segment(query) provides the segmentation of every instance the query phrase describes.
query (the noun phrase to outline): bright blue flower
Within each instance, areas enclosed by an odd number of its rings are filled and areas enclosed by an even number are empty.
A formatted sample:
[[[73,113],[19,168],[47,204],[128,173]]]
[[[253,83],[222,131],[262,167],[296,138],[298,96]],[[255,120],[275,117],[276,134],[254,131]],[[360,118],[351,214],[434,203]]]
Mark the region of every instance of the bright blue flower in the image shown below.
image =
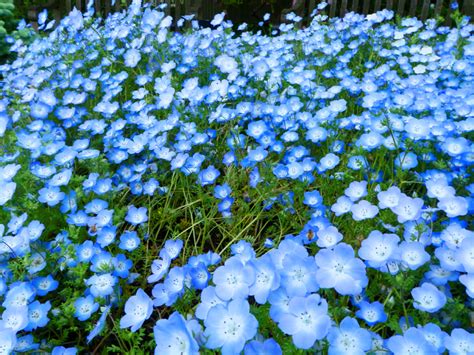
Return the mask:
[[[452,330],[451,335],[445,339],[445,346],[448,351],[452,354],[468,354],[474,352],[474,334],[470,333],[464,329],[457,328]]]
[[[91,294],[95,297],[103,297],[111,295],[114,291],[114,287],[117,281],[115,277],[108,273],[103,274],[90,276],[90,278],[85,281],[86,285],[90,287]]]
[[[114,267],[113,275],[122,278],[126,278],[130,276],[130,274],[129,270],[132,268],[133,264],[132,260],[128,259],[127,258],[126,256],[122,254],[118,254],[114,259],[113,257],[113,269]]]
[[[433,345],[426,341],[423,333],[421,330],[414,328],[410,328],[402,335],[395,335],[387,340],[387,348],[392,351],[394,355],[404,355],[408,353],[429,354],[435,354],[436,351]]]
[[[111,306],[106,306],[101,308],[102,313],[99,319],[92,330],[91,331],[88,335],[86,339],[88,344],[98,335],[101,333],[104,328],[106,324],[106,318],[110,311]]]
[[[191,286],[196,289],[201,290],[205,288],[207,286],[210,279],[210,273],[209,273],[207,268],[204,264],[200,263],[196,266],[192,267],[190,267],[189,271],[189,275],[191,278]]]
[[[226,355],[240,353],[243,349],[246,342],[254,337],[257,331],[258,323],[255,317],[249,312],[250,308],[249,304],[246,300],[240,299],[234,299],[225,306],[220,304],[210,309],[204,323],[206,328],[204,334],[207,337],[206,346],[211,349],[216,349],[220,348],[221,354]]]
[[[446,296],[443,292],[439,291],[437,287],[430,283],[425,282],[419,287],[413,288],[411,292],[414,300],[413,306],[417,309],[427,312],[432,313],[439,311],[445,305],[447,300]]]
[[[255,340],[248,343],[247,344],[244,349],[244,355],[282,355],[282,351],[280,346],[272,337],[262,342]]]
[[[298,296],[305,296],[310,293],[317,291],[319,286],[316,280],[316,264],[314,258],[309,256],[300,255],[296,253],[288,253],[282,258],[281,284],[285,289],[289,297]]]
[[[317,242],[316,240],[317,245],[321,248],[331,248],[333,247],[339,242],[343,239],[343,235],[339,232],[337,228],[333,226],[328,226],[328,227],[318,230],[316,234],[317,234]]]
[[[201,186],[205,186],[214,183],[214,182],[220,174],[219,170],[218,170],[213,166],[212,165],[207,168],[201,171],[198,175],[198,181]]]
[[[35,287],[37,295],[42,296],[46,295],[47,294],[52,291],[56,290],[58,288],[59,282],[53,279],[54,278],[50,275],[49,275],[45,277],[38,277],[32,280],[32,285]]]
[[[76,355],[77,353],[77,349],[74,347],[68,348],[61,346],[57,346],[52,349],[51,355]]]
[[[430,260],[430,255],[426,252],[423,244],[419,242],[409,242],[403,241],[399,246],[399,256],[400,260],[404,262],[409,269],[413,270],[417,269],[426,263]]]
[[[372,337],[369,331],[360,327],[357,321],[353,318],[349,317],[345,317],[341,322],[338,327],[333,327],[330,329],[327,337],[330,345],[329,347],[328,354],[334,355],[357,354],[366,354],[372,347]]]
[[[164,248],[160,250],[159,256],[162,258],[172,260],[178,257],[183,247],[183,242],[180,238],[175,240],[167,240],[164,245]]]
[[[279,328],[285,333],[292,336],[293,342],[296,347],[302,349],[309,349],[314,345],[315,341],[323,339],[327,334],[330,328],[330,319],[327,313],[328,307],[326,300],[322,299],[317,293],[306,297],[295,297],[290,299],[288,306],[288,312],[284,314],[279,318],[278,323]]]
[[[60,191],[59,187],[46,187],[48,188],[43,188],[38,191],[39,193],[38,201],[44,203],[48,204],[48,206],[54,206],[61,202],[65,196],[65,194],[64,193]]]
[[[398,243],[400,242],[400,238],[394,234],[383,234],[379,231],[373,230],[366,239],[364,239],[358,252],[359,257],[367,261],[369,266],[375,268],[379,268],[383,266],[393,257],[394,257],[398,249]]]
[[[130,252],[136,249],[140,244],[140,239],[139,239],[136,231],[126,231],[121,235],[120,240],[119,248],[123,250],[126,250]]]
[[[222,184],[224,185],[216,185],[214,189],[214,197],[216,197],[218,199],[224,199],[230,195],[232,191],[230,187],[227,183]]]
[[[353,202],[357,201],[361,198],[367,195],[367,181],[363,181],[357,182],[358,181],[354,181],[350,183],[349,187],[345,189],[345,195],[350,198]]]
[[[199,346],[187,326],[183,317],[177,312],[175,312],[170,315],[168,319],[160,319],[153,328],[156,345],[155,351],[155,355],[169,355],[180,354],[199,355]]]
[[[203,320],[205,320],[210,309],[215,306],[219,304],[225,305],[226,303],[225,301],[219,298],[216,294],[214,286],[205,287],[201,293],[201,301],[198,305],[196,309],[195,314],[196,318]]]
[[[28,313],[28,307],[24,306],[10,306],[5,309],[2,314],[2,318],[0,321],[0,329],[5,328],[9,328],[16,332],[18,332],[26,328],[29,322]]]
[[[125,218],[126,221],[133,225],[139,225],[144,223],[148,221],[147,208],[145,207],[136,208],[135,206],[129,206],[129,208],[127,214]]]
[[[255,271],[255,281],[249,290],[249,295],[254,296],[256,302],[260,304],[265,304],[271,291],[275,291],[280,285],[280,279],[279,275],[276,271],[271,259],[270,255],[267,254],[255,260],[250,262],[252,266]]]
[[[136,49],[132,49],[134,48],[130,49],[124,54],[124,62],[127,67],[135,68],[141,58],[140,52]]]
[[[214,272],[213,277],[213,281],[216,286],[216,294],[222,299],[226,301],[238,298],[246,298],[248,295],[250,286],[255,282],[255,272],[253,268],[243,264],[241,260],[235,256],[228,259],[223,266],[218,267]]]
[[[10,328],[2,327],[0,327],[0,348],[4,354],[8,354],[12,353],[14,349],[17,342],[16,332]]]
[[[318,190],[314,190],[312,191],[304,192],[304,199],[303,203],[307,205],[312,208],[316,207],[321,204],[323,203],[323,199],[321,195]]]
[[[321,288],[334,288],[339,293],[343,295],[353,295],[361,293],[362,289],[367,285],[368,281],[364,263],[359,259],[355,258],[353,248],[344,242],[335,246],[333,250],[323,249],[318,252],[315,257],[316,263],[319,268],[316,273],[316,279]]]
[[[96,312],[99,308],[99,304],[98,303],[94,301],[94,297],[91,295],[87,295],[89,296],[77,298],[75,302],[74,301],[75,312],[74,316],[80,320],[80,321],[84,321],[90,318],[92,314]]]
[[[424,335],[426,340],[433,345],[438,353],[443,353],[445,350],[445,342],[448,338],[448,334],[442,330],[437,324],[429,323],[422,327],[420,325],[416,326],[422,331]]]
[[[143,325],[144,321],[150,317],[153,310],[153,303],[149,296],[140,288],[135,295],[130,297],[127,301],[125,305],[125,314],[120,320],[120,328],[126,328],[131,327],[131,331],[134,332],[138,330]]]
[[[43,304],[42,305],[39,301],[35,301],[28,306],[28,320],[29,320],[28,324],[25,328],[26,331],[30,331],[35,329],[39,327],[45,327],[49,321],[48,314],[49,310],[51,309],[51,305],[50,300]]]
[[[386,321],[387,317],[386,313],[384,311],[384,307],[381,303],[377,301],[372,303],[365,301],[363,301],[358,304],[359,309],[356,313],[356,317],[363,319],[369,326],[373,326],[377,323],[384,322]]]

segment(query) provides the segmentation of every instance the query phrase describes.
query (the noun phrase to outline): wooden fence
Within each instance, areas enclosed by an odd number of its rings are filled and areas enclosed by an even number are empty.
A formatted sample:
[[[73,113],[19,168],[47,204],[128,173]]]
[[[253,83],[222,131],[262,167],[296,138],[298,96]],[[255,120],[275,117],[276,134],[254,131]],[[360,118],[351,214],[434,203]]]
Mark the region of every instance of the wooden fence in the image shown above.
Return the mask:
[[[433,17],[443,16],[448,24],[452,23],[449,14],[453,11],[450,6],[452,0],[325,0],[329,4],[325,11],[332,17],[337,16],[343,16],[348,12],[352,11],[364,14],[372,13],[384,9],[390,9],[402,16],[415,16],[423,20]],[[156,5],[167,2],[167,12],[176,19],[187,14],[196,14],[199,19],[211,20],[215,13],[221,12],[223,8],[219,0],[142,0]],[[80,10],[85,11],[88,0],[49,0],[41,7],[46,7],[58,19],[65,13],[69,12],[75,7]],[[122,10],[130,4],[132,0],[116,0],[113,6],[111,0],[94,0],[94,7],[101,16],[105,16],[109,13]],[[322,0],[294,0],[291,8],[285,9],[284,14],[293,11],[303,17],[307,18]],[[474,0],[459,0],[459,10],[474,19]],[[33,9],[29,15],[30,21],[34,22],[41,8]]]

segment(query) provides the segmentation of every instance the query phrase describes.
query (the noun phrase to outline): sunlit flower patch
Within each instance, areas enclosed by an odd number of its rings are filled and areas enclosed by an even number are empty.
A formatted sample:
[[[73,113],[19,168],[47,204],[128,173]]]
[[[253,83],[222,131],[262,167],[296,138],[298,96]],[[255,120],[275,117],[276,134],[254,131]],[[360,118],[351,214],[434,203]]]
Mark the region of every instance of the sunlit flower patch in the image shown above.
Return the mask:
[[[350,12],[342,19],[327,19],[321,7],[305,29],[294,14],[280,27],[256,33],[232,27],[223,14],[216,15],[210,28],[200,28],[191,16],[180,19],[177,32],[163,10],[134,2],[127,10],[102,19],[75,10],[55,28],[43,12],[39,24],[48,31],[31,44],[14,43],[17,60],[1,67],[0,132],[0,353],[41,351],[49,353],[194,354],[200,353],[255,354],[329,353],[334,354],[388,353],[400,354],[473,353],[474,235],[472,224],[474,182],[472,178],[474,113],[474,26],[461,18],[454,29],[437,25],[436,20],[396,19],[390,10],[364,17]]]

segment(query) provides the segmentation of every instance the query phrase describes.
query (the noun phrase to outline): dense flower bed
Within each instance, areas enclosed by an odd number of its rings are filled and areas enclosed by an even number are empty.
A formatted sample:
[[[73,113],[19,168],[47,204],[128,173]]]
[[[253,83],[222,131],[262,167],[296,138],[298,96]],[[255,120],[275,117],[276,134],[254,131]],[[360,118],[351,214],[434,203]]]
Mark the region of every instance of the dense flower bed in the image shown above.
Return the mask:
[[[213,28],[200,28],[189,17],[178,22],[183,31],[171,31],[172,18],[136,1],[125,11],[101,20],[75,10],[54,29],[43,12],[38,23],[50,32],[27,46],[18,40],[13,47],[19,58],[1,68],[0,133],[0,274],[0,354],[40,349],[57,355],[84,352],[180,354],[214,353],[239,354],[327,352],[331,354],[388,353],[403,354],[474,353],[472,298],[474,294],[474,236],[472,224],[474,182],[472,178],[474,113],[474,26],[461,19],[456,28],[439,27],[435,20],[396,19],[386,10],[366,17],[349,12],[344,19],[327,19],[321,7],[308,28],[299,29],[296,15],[270,34],[247,32],[243,24],[235,31],[221,13],[212,20]]]

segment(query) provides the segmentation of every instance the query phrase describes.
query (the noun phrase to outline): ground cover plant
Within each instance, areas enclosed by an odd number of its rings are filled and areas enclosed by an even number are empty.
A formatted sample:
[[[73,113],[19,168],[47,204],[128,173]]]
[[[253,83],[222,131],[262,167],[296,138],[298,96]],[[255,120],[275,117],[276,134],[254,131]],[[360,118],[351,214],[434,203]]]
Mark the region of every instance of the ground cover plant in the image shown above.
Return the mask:
[[[327,19],[321,6],[306,29],[299,26],[300,18],[290,14],[288,22],[268,34],[247,32],[243,24],[237,30],[219,13],[212,21],[213,28],[199,28],[190,16],[179,21],[180,31],[171,30],[172,20],[159,8],[146,7],[135,1],[128,10],[98,20],[90,7],[85,15],[75,10],[55,28],[43,11],[38,25],[47,32],[28,45],[18,39],[12,47],[18,59],[1,67],[0,151],[0,353],[40,351],[56,354],[93,353],[222,354],[387,353],[401,354],[474,353],[472,298],[474,291],[474,236],[472,222],[474,184],[472,179],[474,111],[474,27],[459,15],[456,28],[442,27],[436,20],[396,19],[390,10],[367,16],[349,13],[342,19]]]

